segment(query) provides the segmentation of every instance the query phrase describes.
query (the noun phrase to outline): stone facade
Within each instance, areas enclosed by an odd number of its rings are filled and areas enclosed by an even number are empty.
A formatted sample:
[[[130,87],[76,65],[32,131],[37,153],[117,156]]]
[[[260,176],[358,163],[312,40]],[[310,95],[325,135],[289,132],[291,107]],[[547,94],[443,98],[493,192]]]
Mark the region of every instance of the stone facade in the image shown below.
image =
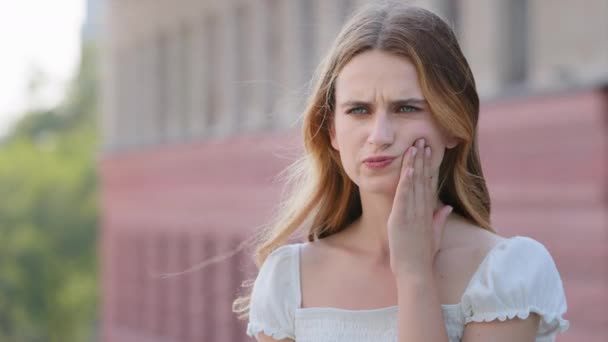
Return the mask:
[[[129,1],[107,0],[104,48],[105,53],[104,114],[101,118],[106,151],[227,136],[249,131],[274,130],[293,126],[299,115],[312,73],[347,16],[366,0],[224,0],[220,1],[166,0]],[[476,78],[480,95],[487,100],[514,93],[542,92],[601,83],[608,81],[608,22],[604,19],[608,10],[608,0],[571,1],[525,0],[428,0],[410,2],[434,10],[453,25]]]

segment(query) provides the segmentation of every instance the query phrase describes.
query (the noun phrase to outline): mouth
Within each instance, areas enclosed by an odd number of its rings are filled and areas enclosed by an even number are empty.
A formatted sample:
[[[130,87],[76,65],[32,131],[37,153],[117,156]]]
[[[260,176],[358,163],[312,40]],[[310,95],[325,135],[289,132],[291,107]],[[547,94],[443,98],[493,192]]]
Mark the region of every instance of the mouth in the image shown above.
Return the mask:
[[[396,158],[394,157],[376,157],[374,158],[369,158],[364,161],[363,164],[367,167],[371,169],[381,169],[386,167],[390,165]]]

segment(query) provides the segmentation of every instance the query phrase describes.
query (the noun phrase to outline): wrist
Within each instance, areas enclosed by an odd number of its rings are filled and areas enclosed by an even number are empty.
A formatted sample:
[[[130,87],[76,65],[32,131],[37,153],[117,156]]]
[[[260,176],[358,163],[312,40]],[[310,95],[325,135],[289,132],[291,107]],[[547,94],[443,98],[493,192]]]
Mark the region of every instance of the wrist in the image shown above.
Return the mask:
[[[415,285],[419,284],[423,285],[431,283],[434,283],[434,276],[431,270],[425,271],[415,271],[401,272],[394,274],[397,284],[408,284]]]

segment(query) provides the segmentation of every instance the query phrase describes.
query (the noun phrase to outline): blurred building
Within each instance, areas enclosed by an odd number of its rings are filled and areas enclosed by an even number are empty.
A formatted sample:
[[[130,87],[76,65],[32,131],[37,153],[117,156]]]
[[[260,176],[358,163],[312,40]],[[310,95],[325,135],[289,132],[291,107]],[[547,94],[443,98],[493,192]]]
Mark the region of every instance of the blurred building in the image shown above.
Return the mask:
[[[349,12],[367,1],[343,0],[232,0],[228,1],[160,0],[134,1],[105,0],[99,10],[103,15],[103,114],[100,118],[103,146],[101,153],[102,207],[101,253],[103,270],[102,315],[102,341],[245,341],[245,323],[236,321],[229,307],[241,282],[255,271],[249,255],[243,252],[205,269],[163,280],[157,276],[164,272],[180,272],[206,258],[230,251],[270,217],[281,189],[271,178],[290,162],[299,144],[298,117],[303,106],[312,74]],[[433,9],[453,25],[472,68],[483,100],[479,144],[493,202],[493,222],[503,235],[527,235],[542,241],[551,251],[562,274],[569,301],[570,331],[559,340],[602,340],[608,336],[608,319],[602,312],[608,303],[607,282],[608,134],[608,0],[567,1],[557,0],[431,0],[410,2]]]
[[[86,0],[86,12],[81,32],[82,40],[86,42],[89,41],[99,41],[102,29],[102,23],[103,15],[101,12],[103,8],[103,0]]]

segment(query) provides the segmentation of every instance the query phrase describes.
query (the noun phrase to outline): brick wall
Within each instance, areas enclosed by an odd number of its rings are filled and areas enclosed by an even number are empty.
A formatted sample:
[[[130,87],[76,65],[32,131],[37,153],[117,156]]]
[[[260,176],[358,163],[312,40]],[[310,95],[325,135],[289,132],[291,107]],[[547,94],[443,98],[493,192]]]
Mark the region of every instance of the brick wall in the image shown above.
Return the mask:
[[[269,218],[281,189],[272,178],[291,161],[298,145],[299,131],[286,131],[282,133],[254,134],[197,144],[176,145],[106,156],[99,163],[102,182],[102,227],[101,231],[102,289],[102,341],[245,341],[245,323],[237,321],[231,313],[231,303],[241,282],[255,271],[248,253],[241,253],[204,269],[164,279],[158,277],[161,273],[182,271],[211,256],[223,253],[236,246]],[[596,89],[502,101],[484,105],[480,122],[480,147],[484,169],[493,201],[493,222],[503,236],[524,235],[533,237],[544,243],[552,254],[562,275],[569,303],[570,330],[559,341],[604,341],[608,335],[608,318],[604,313],[607,305],[608,253],[606,245],[608,230],[607,160],[608,102],[606,93]]]

